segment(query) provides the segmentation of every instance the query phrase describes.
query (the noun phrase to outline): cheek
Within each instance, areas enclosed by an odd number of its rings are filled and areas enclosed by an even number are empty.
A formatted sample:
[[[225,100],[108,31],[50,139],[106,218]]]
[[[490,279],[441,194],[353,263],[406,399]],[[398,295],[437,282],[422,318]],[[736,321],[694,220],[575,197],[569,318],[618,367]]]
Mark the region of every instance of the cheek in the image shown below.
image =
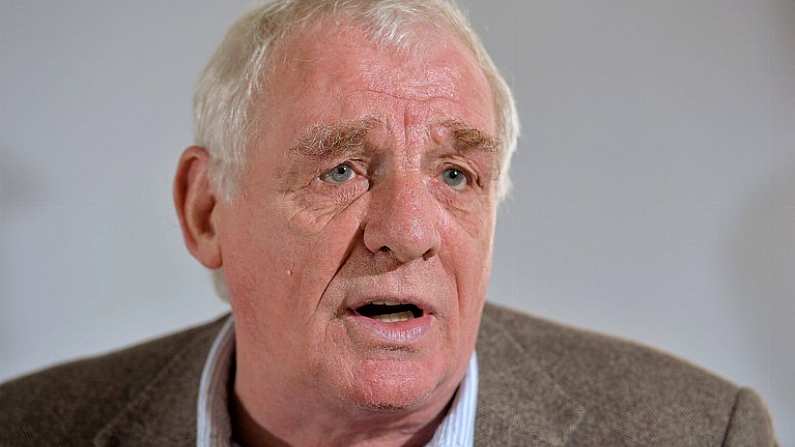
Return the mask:
[[[317,221],[306,217],[308,213],[299,212],[283,202],[274,206],[264,205],[278,203],[274,198],[246,210],[237,210],[224,220],[222,239],[223,265],[231,295],[241,305],[249,306],[258,309],[255,313],[272,319],[289,317],[294,320],[303,321],[308,320],[318,308],[318,302],[324,290],[339,268],[357,235],[360,221],[360,205],[348,206],[333,213],[332,217],[317,226]]]
[[[459,326],[460,336],[458,340],[459,352],[465,354],[474,349],[478,332],[483,307],[485,303],[489,274],[489,268],[480,262],[474,262],[462,268],[462,274],[458,276],[459,286]]]
[[[491,259],[489,246],[478,241],[468,244],[458,244],[458,249],[453,252],[456,260],[455,275],[458,286],[460,313],[463,318],[467,319],[477,312],[485,298],[490,275],[490,265]]]
[[[248,209],[238,209],[224,216],[221,235],[221,245],[224,273],[234,307],[246,309],[236,313],[236,317],[250,319],[255,326],[262,315],[273,315],[275,319],[291,311],[289,300],[275,299],[286,295],[297,279],[296,270],[297,261],[304,257],[301,245],[296,242],[291,235],[284,232],[275,210],[269,210],[265,207],[252,207]]]
[[[308,193],[298,195],[290,199],[287,205],[289,214],[287,218],[289,231],[307,238],[315,238],[329,232],[329,226],[338,222],[342,214],[348,214],[349,208],[356,200],[358,192],[347,190],[343,190],[328,196]]]
[[[461,319],[461,324],[470,330],[476,331],[477,325],[487,290],[491,271],[493,230],[494,214],[489,211],[484,213],[466,213],[465,219],[459,215],[454,219],[449,219],[446,242],[450,268],[457,284],[459,313]]]
[[[481,258],[486,250],[490,252],[491,243],[493,232],[493,223],[496,217],[495,213],[493,188],[476,191],[457,192],[435,179],[432,182],[434,197],[444,210],[445,216],[442,220],[442,230],[450,233],[452,242],[457,245],[464,243],[468,240],[470,244],[476,246],[475,250]]]

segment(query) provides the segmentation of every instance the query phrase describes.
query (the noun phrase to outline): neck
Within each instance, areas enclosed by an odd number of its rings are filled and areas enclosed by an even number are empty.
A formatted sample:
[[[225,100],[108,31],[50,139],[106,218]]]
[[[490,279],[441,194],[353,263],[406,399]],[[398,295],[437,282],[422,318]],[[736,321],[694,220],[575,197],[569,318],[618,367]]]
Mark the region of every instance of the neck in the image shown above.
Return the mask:
[[[234,398],[230,404],[231,427],[234,439],[244,447],[325,446],[409,447],[426,445],[433,437],[451,405],[456,388],[447,393],[447,398],[415,410],[385,410],[357,409],[345,411],[319,408],[320,403],[312,398],[307,402],[301,402],[293,396],[282,400],[275,394],[268,393],[266,398],[258,400],[258,394],[246,393],[247,388],[238,375],[235,380]]]

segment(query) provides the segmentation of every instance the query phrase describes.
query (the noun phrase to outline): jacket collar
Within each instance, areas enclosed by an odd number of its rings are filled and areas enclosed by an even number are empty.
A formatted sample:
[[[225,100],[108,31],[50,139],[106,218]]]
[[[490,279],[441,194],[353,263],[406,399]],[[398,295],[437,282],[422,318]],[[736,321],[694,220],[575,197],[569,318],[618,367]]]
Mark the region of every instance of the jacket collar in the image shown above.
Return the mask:
[[[556,447],[563,446],[584,416],[585,408],[568,396],[561,386],[545,372],[534,358],[491,313],[488,304],[483,315],[477,347],[480,371],[475,445],[482,445]]]
[[[487,305],[483,315],[477,346],[479,369],[478,402],[475,432],[475,445],[530,445],[541,447],[562,447],[585,414],[583,407],[571,399],[551,377],[545,373],[524,348],[500,323],[491,317],[491,306]],[[138,396],[99,433],[94,440],[95,447],[110,447],[144,445],[194,446],[196,442],[196,409],[200,377],[209,349],[225,318],[222,318],[207,326],[166,364]]]
[[[223,317],[205,326],[156,374],[148,385],[106,426],[94,437],[94,446],[102,447],[136,446],[141,445],[196,446],[196,423],[198,391],[201,374],[210,347],[222,324],[227,317]]]

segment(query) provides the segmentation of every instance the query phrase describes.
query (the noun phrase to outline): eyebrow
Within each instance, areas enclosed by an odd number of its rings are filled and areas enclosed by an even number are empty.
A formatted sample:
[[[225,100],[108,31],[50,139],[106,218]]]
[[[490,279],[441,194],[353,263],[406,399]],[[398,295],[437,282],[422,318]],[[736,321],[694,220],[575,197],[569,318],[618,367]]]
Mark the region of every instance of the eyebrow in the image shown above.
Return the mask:
[[[337,157],[363,149],[365,145],[365,139],[369,131],[382,123],[379,119],[370,117],[364,119],[340,123],[322,124],[315,124],[307,130],[294,146],[290,147],[289,152],[311,158],[322,159]]]
[[[323,159],[338,157],[364,150],[366,145],[366,135],[372,129],[384,123],[375,117],[369,117],[363,119],[339,123],[319,124],[314,125],[307,129],[295,145],[290,148],[289,152],[310,158]],[[449,120],[436,124],[451,130],[453,147],[457,152],[464,153],[475,151],[493,153],[498,151],[499,143],[497,139],[476,128],[458,120]]]
[[[453,145],[456,151],[463,153],[474,151],[476,150],[490,153],[497,152],[500,145],[497,139],[480,130],[461,121],[453,120],[449,120],[438,124],[448,129],[452,132]]]

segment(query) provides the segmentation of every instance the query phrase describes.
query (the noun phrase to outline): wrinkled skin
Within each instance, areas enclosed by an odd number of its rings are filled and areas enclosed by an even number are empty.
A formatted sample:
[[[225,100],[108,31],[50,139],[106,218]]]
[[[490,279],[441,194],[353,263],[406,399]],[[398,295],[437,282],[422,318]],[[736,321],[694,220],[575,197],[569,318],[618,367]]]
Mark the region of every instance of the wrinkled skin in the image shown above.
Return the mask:
[[[489,135],[496,135],[495,115],[490,87],[471,53],[453,37],[435,30],[417,30],[419,47],[404,51],[374,45],[354,26],[293,38],[277,51],[288,60],[268,75],[262,103],[255,103],[254,113],[260,123],[249,141],[246,169],[240,180],[239,194],[229,203],[214,200],[206,181],[206,150],[188,148],[179,169],[189,198],[193,187],[203,213],[184,207],[183,229],[192,216],[205,216],[207,222],[195,225],[201,236],[186,239],[194,255],[208,267],[223,267],[236,322],[235,431],[246,445],[255,446],[263,439],[293,445],[421,445],[430,439],[464,374],[475,344],[489,276],[496,205],[497,151],[456,152],[450,129],[439,123],[460,121]],[[346,303],[356,296],[417,296],[432,307],[430,330],[412,344],[393,346],[353,330],[345,318]],[[367,150],[323,159],[291,151],[307,130],[319,124],[347,123],[365,119],[373,120],[365,137]],[[355,172],[342,183],[328,182],[325,174],[344,162]],[[443,177],[451,167],[467,174],[465,188],[453,188]]]

